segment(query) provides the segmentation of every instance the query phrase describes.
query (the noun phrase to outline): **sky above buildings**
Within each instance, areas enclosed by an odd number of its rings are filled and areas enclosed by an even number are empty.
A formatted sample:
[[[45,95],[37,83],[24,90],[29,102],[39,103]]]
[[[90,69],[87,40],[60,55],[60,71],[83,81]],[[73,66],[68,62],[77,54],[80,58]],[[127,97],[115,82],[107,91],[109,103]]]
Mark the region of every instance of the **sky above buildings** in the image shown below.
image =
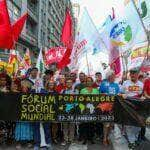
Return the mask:
[[[83,9],[85,7],[86,7],[88,11],[96,26],[99,28],[103,23],[109,14],[111,14],[111,10],[113,6],[114,7],[116,12],[121,10],[121,9],[123,5],[123,1],[125,0],[70,0],[75,3],[79,3],[80,4],[81,12],[80,10],[80,15],[82,15]]]

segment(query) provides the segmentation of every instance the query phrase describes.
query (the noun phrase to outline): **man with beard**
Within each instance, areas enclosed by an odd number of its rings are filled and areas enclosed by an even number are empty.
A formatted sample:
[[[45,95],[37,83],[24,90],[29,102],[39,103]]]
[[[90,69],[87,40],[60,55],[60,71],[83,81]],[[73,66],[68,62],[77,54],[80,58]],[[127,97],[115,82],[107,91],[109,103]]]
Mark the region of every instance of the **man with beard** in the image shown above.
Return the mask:
[[[126,97],[135,98],[140,98],[142,94],[143,88],[143,84],[142,82],[138,80],[139,74],[139,70],[138,68],[134,68],[130,70],[130,79],[124,82],[123,87],[122,85],[122,90]],[[128,138],[129,143],[128,145],[129,149],[135,149],[135,147],[136,147],[138,143],[137,144],[138,140],[138,136],[140,129],[141,128],[129,125],[126,125],[126,131]]]

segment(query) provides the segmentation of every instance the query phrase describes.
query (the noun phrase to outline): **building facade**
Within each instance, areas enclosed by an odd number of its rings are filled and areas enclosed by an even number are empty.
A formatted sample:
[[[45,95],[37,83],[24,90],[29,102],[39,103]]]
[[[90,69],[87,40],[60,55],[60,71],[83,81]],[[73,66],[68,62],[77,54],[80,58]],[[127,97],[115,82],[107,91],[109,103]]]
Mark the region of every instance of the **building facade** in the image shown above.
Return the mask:
[[[65,16],[66,8],[70,8],[71,12],[72,15],[72,7],[70,0],[7,0],[7,4],[11,21],[12,23],[15,21],[22,15],[26,12],[28,12],[28,17],[26,23],[18,41],[16,44],[16,49],[19,50],[20,54],[23,55],[28,47],[30,51],[33,59],[34,59],[38,53],[39,49],[42,48],[49,48],[55,46],[57,46],[61,44],[60,39],[63,23]],[[4,50],[2,55],[2,53],[0,54],[0,58],[4,58]],[[73,14],[72,16],[73,20],[74,23],[74,19]],[[6,55],[9,54],[5,50]]]

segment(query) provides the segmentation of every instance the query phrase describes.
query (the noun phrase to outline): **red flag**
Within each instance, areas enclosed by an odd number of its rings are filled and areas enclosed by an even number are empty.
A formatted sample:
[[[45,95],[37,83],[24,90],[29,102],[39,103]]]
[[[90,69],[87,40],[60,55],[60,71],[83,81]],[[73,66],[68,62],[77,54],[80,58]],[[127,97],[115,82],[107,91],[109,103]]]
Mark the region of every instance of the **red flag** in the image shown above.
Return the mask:
[[[72,50],[73,49],[68,48],[65,53],[62,59],[58,64],[58,68],[61,69],[62,69],[68,65],[69,64],[71,60],[70,61],[70,57]]]
[[[64,23],[62,30],[61,41],[64,45],[65,46],[68,48],[68,47],[72,47],[72,20],[69,10],[67,10],[66,13],[66,15]]]
[[[13,40],[16,41],[18,40],[19,36],[20,35],[24,25],[27,18],[27,13],[26,13],[16,21],[12,26]]]
[[[66,49],[65,47],[54,47],[52,48],[47,51],[46,50],[45,56],[46,60],[46,64],[48,65],[52,63],[57,62],[57,63],[61,61],[65,53]]]
[[[119,74],[121,71],[121,66],[120,57],[118,57],[112,64],[111,62],[110,68],[114,70],[115,74],[115,75],[119,75]]]
[[[6,0],[0,0],[0,48],[3,49],[9,49],[11,48],[13,44],[12,35],[11,25],[9,16],[7,7]]]
[[[112,46],[111,50],[109,52],[109,62],[111,69],[113,69],[116,75],[118,75],[121,71],[121,65],[119,51],[118,47],[116,47]]]

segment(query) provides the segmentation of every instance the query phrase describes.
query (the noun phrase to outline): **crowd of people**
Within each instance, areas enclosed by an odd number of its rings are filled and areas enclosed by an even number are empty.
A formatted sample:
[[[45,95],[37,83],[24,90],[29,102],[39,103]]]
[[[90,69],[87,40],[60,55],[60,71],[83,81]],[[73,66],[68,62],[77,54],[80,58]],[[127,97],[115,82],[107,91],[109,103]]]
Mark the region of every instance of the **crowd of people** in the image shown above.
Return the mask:
[[[56,76],[54,72],[50,70],[46,70],[44,75],[40,78],[37,67],[32,67],[24,77],[20,76],[19,74],[11,78],[5,71],[1,71],[0,76],[0,92],[8,93],[9,92],[13,92],[17,93],[22,92],[29,93],[27,92],[38,93],[48,93],[55,94],[59,93],[68,94],[100,94],[102,93],[110,95],[115,95],[122,94],[126,97],[133,97],[138,98],[143,100],[145,98],[150,99],[150,75],[146,74],[140,74],[138,68],[131,69],[128,76],[123,76],[121,81],[118,83],[114,80],[116,79],[114,71],[110,69],[106,73],[104,80],[100,72],[96,72],[94,77],[89,76],[82,72],[78,74],[71,72],[63,73]],[[102,123],[101,122],[91,123],[65,123],[37,122],[20,122],[4,121],[0,121],[0,140],[1,144],[5,142],[8,143],[16,143],[16,149],[21,149],[21,146],[25,144],[30,148],[34,145],[34,150],[39,150],[41,146],[46,150],[53,150],[53,143],[57,144],[61,143],[62,146],[64,146],[68,143],[73,143],[77,140],[82,141],[82,144],[86,144],[87,142],[91,142],[91,144],[94,144],[96,140],[102,139],[102,143],[106,146],[110,144],[109,136],[112,130],[114,130],[115,124],[106,122]],[[125,126],[121,126],[122,134],[127,134],[130,149],[134,149],[138,145],[141,140],[145,140],[145,128],[141,128],[133,126],[123,125]],[[43,142],[43,138],[40,133],[41,129],[41,126],[43,126],[44,132],[44,136],[45,142]]]

